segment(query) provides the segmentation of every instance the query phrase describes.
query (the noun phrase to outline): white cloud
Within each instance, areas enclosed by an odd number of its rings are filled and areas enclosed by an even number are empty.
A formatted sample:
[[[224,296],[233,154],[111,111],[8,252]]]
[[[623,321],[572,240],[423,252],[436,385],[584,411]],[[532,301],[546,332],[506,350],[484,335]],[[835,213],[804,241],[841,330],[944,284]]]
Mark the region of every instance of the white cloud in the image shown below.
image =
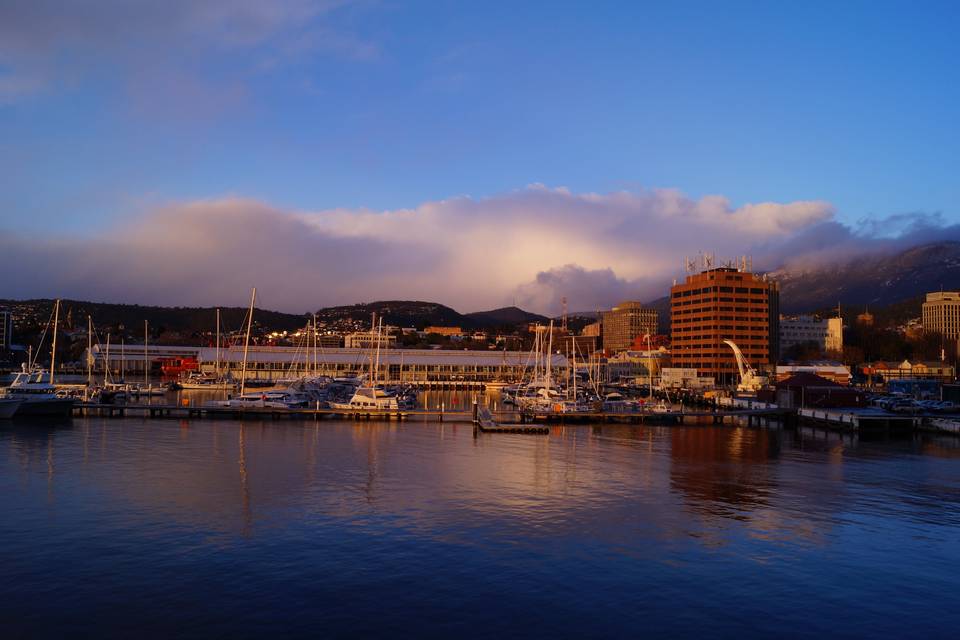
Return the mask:
[[[509,305],[515,300],[537,311],[556,312],[562,295],[576,311],[609,305],[624,297],[656,298],[679,273],[683,257],[705,249],[727,257],[762,250],[761,260],[832,218],[832,207],[825,202],[767,203],[734,208],[725,199],[715,196],[694,200],[672,189],[639,193],[583,194],[536,185],[510,193],[482,199],[464,197],[425,203],[416,208],[377,212],[365,210],[286,211],[251,199],[227,198],[173,204],[130,219],[124,228],[106,230],[95,240],[60,238],[42,240],[6,233],[0,243],[7,269],[25,275],[0,285],[0,295],[15,297],[44,295],[167,304],[240,304],[249,286],[258,286],[266,306],[302,312],[316,306],[395,298],[436,300],[466,311]]]

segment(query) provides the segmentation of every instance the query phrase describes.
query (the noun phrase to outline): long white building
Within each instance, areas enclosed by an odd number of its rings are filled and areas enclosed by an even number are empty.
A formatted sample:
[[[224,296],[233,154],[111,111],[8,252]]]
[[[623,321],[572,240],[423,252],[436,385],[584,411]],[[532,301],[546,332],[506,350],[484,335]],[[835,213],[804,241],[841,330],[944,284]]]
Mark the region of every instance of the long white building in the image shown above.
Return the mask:
[[[525,351],[380,349],[378,377],[385,380],[409,382],[476,382],[520,380],[527,369],[533,366],[532,355]],[[371,351],[367,349],[320,349],[313,351],[295,347],[250,346],[247,356],[247,378],[274,379],[298,375],[305,372],[336,377],[369,372],[371,364]],[[197,360],[201,371],[213,373],[218,369],[239,379],[243,366],[243,347],[231,347],[219,350],[211,347],[183,347],[149,346],[145,357],[143,347],[134,345],[124,349],[122,361],[119,349],[111,347],[109,358],[111,371],[118,372],[121,367],[131,375],[142,374],[145,359],[153,371],[157,369],[161,360],[192,358]],[[104,348],[96,345],[93,349],[94,371],[102,373],[106,354]],[[551,359],[551,365],[559,372],[569,366],[566,357],[556,353]]]

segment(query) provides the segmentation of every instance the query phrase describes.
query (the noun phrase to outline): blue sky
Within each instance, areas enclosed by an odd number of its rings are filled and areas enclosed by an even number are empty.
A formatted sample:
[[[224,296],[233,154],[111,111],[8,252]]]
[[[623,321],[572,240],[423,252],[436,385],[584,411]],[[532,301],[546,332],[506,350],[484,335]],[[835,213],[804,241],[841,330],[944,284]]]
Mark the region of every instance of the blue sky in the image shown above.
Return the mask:
[[[958,222],[960,44],[955,36],[960,4],[948,2],[676,2],[279,2],[269,8],[253,0],[152,3],[93,1],[81,11],[53,1],[0,4],[0,229],[28,236],[51,229],[93,237],[162,205],[238,196],[290,211],[397,210],[464,195],[479,199],[508,194],[535,183],[577,194],[674,188],[692,199],[722,194],[734,209],[748,203],[824,201],[833,206],[833,219],[855,228],[858,221],[906,213],[940,214],[944,225]]]

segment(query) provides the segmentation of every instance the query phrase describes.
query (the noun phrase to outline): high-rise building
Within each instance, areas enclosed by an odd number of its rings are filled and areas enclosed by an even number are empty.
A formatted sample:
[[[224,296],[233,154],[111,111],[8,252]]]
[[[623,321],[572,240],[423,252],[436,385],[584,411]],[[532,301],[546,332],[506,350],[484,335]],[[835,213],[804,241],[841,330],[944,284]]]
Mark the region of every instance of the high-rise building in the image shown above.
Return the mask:
[[[926,300],[922,306],[922,321],[924,331],[939,334],[945,337],[953,339],[960,338],[960,292],[936,292],[926,294]]]
[[[799,344],[814,343],[822,352],[841,352],[843,348],[842,318],[831,318],[821,319],[817,317],[805,315],[790,317],[781,316],[779,323],[779,347],[781,356],[790,348]]]
[[[653,335],[657,333],[658,323],[658,312],[654,309],[645,307],[639,302],[627,301],[619,304],[610,311],[603,313],[602,326],[602,343],[605,350],[615,352],[626,350],[630,348],[635,338],[647,334]]]
[[[696,368],[700,375],[714,376],[721,384],[734,381],[737,369],[734,353],[723,341],[729,339],[736,343],[749,363],[759,371],[768,371],[775,362],[779,349],[779,287],[777,283],[743,270],[730,267],[720,267],[689,275],[684,283],[671,287],[671,350],[673,367]]]
[[[12,315],[11,311],[0,310],[0,351],[5,350],[9,350],[11,347],[13,328]]]

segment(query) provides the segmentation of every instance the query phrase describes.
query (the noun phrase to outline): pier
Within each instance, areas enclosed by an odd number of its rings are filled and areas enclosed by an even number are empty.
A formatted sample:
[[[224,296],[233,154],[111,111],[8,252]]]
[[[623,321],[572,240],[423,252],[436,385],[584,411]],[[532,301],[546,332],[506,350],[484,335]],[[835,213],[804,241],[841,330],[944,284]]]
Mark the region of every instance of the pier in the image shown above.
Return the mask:
[[[136,416],[153,419],[228,419],[251,418],[280,419],[287,418],[317,420],[327,418],[353,420],[401,420],[473,422],[478,418],[472,411],[435,409],[385,410],[364,409],[353,410],[318,408],[287,409],[263,407],[228,407],[175,404],[117,404],[79,403],[73,407],[73,415],[115,417]],[[513,410],[494,411],[484,407],[484,415],[500,425],[512,424],[516,429],[536,423],[572,424],[605,423],[664,425],[731,424],[744,420],[748,426],[759,425],[772,421],[788,421],[796,414],[794,410],[778,409],[742,409],[709,411],[705,410],[682,410],[663,412],[543,412],[523,413]]]

